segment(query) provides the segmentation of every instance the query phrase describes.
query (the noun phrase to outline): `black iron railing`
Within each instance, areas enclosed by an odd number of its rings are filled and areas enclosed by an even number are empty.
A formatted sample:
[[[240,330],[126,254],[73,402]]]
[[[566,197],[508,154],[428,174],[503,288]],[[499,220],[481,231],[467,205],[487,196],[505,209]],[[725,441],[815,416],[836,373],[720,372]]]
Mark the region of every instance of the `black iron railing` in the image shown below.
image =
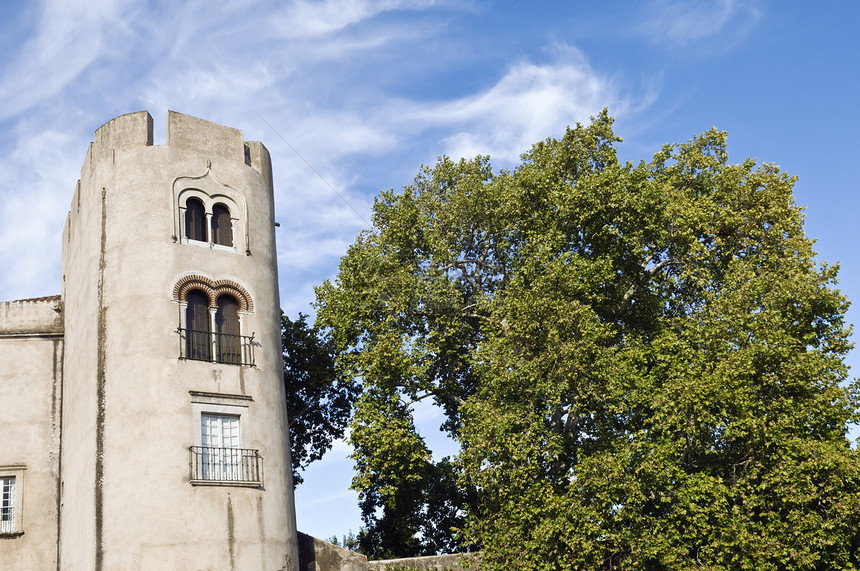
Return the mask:
[[[190,477],[192,482],[208,482],[262,484],[263,472],[263,460],[257,449],[247,449],[223,447],[191,446],[189,450]]]
[[[180,343],[180,358],[184,359],[251,366],[255,366],[254,353],[254,335],[247,336],[178,328]]]

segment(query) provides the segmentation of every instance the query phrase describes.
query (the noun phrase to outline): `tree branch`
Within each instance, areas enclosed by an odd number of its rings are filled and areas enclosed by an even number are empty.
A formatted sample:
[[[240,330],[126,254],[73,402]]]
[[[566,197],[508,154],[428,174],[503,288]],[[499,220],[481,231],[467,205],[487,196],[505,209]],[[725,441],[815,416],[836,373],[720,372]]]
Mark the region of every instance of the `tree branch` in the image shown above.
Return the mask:
[[[668,258],[657,263],[652,268],[648,269],[647,266],[655,256],[652,254],[647,257],[641,267],[642,270],[647,273],[649,278],[653,276],[662,269],[668,266],[680,264],[680,258]],[[637,289],[637,284],[634,282],[624,295],[621,304],[625,303],[630,299]]]

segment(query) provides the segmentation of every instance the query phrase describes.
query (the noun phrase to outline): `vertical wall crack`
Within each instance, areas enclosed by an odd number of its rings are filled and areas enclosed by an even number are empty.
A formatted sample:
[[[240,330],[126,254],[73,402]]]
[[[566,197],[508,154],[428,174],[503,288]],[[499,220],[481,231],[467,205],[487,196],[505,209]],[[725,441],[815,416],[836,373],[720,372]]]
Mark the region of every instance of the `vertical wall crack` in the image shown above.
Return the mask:
[[[105,413],[105,374],[106,310],[104,300],[104,281],[106,261],[106,189],[103,187],[101,195],[101,228],[98,291],[98,329],[97,333],[98,353],[97,380],[96,456],[95,473],[95,571],[102,571],[103,567],[104,551],[103,543],[104,515],[103,501],[104,497],[104,449]]]
[[[230,567],[231,571],[235,571],[235,540],[234,517],[231,497],[229,493],[227,495],[227,521],[228,543]]]
[[[57,571],[61,570],[61,561],[62,507],[63,477],[62,473],[63,451],[62,425],[63,421],[63,373],[65,338],[61,341],[54,341],[54,386],[56,387],[59,378],[59,388],[54,390],[52,406],[52,418],[58,401],[59,403],[59,417],[55,420],[56,424],[57,444],[58,456],[56,486],[57,541],[56,552],[56,559]],[[58,355],[58,343],[60,347]]]

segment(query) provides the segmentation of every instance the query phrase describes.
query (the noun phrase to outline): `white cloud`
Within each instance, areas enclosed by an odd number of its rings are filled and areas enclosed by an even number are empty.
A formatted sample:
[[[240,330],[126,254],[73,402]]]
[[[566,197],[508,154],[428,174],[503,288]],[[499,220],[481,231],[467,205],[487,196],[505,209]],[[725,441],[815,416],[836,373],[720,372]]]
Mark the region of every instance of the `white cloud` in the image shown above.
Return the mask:
[[[3,199],[0,203],[0,219],[4,220],[0,228],[0,269],[15,268],[11,271],[0,271],[0,300],[13,299],[58,294],[60,290],[59,264],[62,229],[83,153],[74,137],[65,132],[57,130],[45,130],[26,137],[20,137],[8,160],[0,163],[0,180],[12,184],[2,192]]]
[[[302,0],[291,4],[285,12],[281,21],[288,35],[295,38],[328,36],[338,31],[385,12],[396,10],[418,10],[432,6],[434,1],[382,0],[326,0],[322,2],[314,2]]]
[[[304,105],[300,115],[285,119],[281,113],[274,119],[264,116],[266,121],[270,123],[278,138],[282,138],[297,149],[301,149],[300,156],[316,167],[335,163],[342,157],[352,155],[378,155],[394,150],[401,140],[391,127],[391,119],[383,121],[386,105],[384,101],[380,101],[373,114],[362,114],[360,110],[335,110],[318,107],[314,105]]]
[[[344,254],[351,243],[358,230],[348,232],[343,235],[332,235],[331,229],[341,227],[336,225],[325,227],[321,225],[317,231],[309,231],[301,229],[291,229],[288,234],[290,239],[286,240],[279,257],[279,264],[291,270],[309,271],[319,267],[321,259],[335,259]],[[313,216],[315,224],[323,221],[318,217]],[[353,227],[352,220],[347,220],[347,227]],[[309,244],[313,244],[313,248],[308,248]]]
[[[721,0],[710,2],[690,2],[667,0],[657,0],[648,4],[642,11],[650,14],[639,27],[639,31],[656,43],[669,43],[682,46],[707,39],[729,30],[730,36],[736,38],[746,33],[760,18],[760,13],[753,3],[734,0]],[[725,36],[720,39],[724,45],[733,41]]]
[[[525,61],[512,65],[504,76],[488,89],[456,100],[429,104],[418,102],[405,102],[398,117],[410,124],[416,122],[428,129],[437,128],[449,131],[444,137],[445,153],[455,157],[473,157],[479,154],[486,154],[504,163],[512,163],[533,144],[548,137],[561,135],[565,126],[584,121],[607,105],[615,115],[623,114],[632,104],[619,90],[612,79],[593,70],[581,52],[572,46],[558,45],[555,49],[555,60],[543,65]]]
[[[7,63],[0,71],[0,101],[4,101],[0,113],[0,118],[10,117],[56,94],[62,89],[103,53],[107,35],[112,31],[122,34],[127,28],[122,22],[133,3],[129,1],[50,0],[44,4],[35,33],[25,41],[17,53],[11,55]]]

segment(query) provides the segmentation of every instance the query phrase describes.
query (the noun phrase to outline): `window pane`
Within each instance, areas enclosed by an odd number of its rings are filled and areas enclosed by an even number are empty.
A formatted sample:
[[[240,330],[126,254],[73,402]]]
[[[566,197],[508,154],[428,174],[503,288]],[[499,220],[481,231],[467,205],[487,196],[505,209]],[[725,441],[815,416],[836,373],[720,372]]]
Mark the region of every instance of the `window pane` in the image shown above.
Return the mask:
[[[0,478],[0,533],[9,533],[14,531],[15,521],[15,476]]]
[[[239,417],[228,415],[203,414],[201,419],[202,441],[202,446],[223,447],[239,447]]]
[[[211,347],[210,324],[208,305],[208,296],[198,290],[193,290],[187,294],[186,323],[186,358],[197,360],[211,360]]]
[[[221,295],[217,302],[218,306],[215,319],[217,338],[217,361],[222,363],[241,364],[241,360],[238,311],[239,305],[236,299],[228,295]]]
[[[188,239],[200,241],[207,241],[206,230],[206,222],[205,209],[201,201],[195,198],[190,198],[186,201],[185,224],[185,235]]]
[[[240,480],[241,452],[239,448],[239,417],[226,415],[203,414],[201,418],[201,441],[203,448],[203,455],[202,465],[203,479],[214,480]]]
[[[229,209],[222,204],[216,204],[213,208],[212,226],[213,234],[213,240],[215,244],[229,246],[233,246],[232,227],[232,223]]]

